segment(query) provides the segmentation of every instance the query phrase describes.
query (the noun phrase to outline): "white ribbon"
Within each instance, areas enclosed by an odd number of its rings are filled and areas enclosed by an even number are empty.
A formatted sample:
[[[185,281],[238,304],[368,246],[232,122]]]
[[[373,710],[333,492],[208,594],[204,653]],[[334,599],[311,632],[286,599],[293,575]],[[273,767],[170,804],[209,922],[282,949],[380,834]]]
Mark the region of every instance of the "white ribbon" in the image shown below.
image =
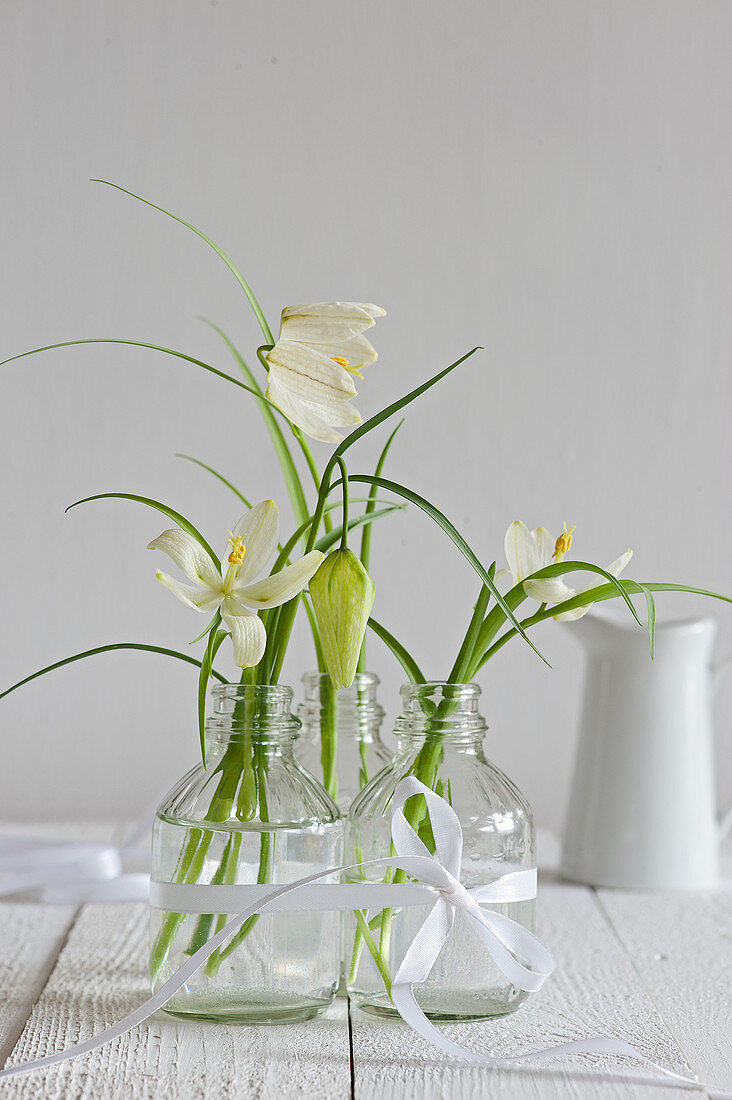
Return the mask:
[[[85,904],[89,902],[145,901],[149,891],[149,874],[123,874],[122,861],[125,849],[111,845],[36,841],[6,835],[0,837],[0,896],[23,894],[45,903]]]
[[[510,870],[490,882],[469,891],[459,881],[462,851],[462,831],[456,814],[442,798],[411,776],[402,780],[396,789],[392,814],[392,837],[397,855],[349,866],[331,868],[282,886],[208,886],[152,882],[151,905],[180,912],[226,912],[229,904],[251,899],[245,907],[174,973],[151,998],[118,1023],[85,1042],[28,1063],[0,1070],[0,1079],[49,1066],[97,1049],[148,1019],[156,1011],[164,1006],[198,969],[249,917],[262,913],[379,908],[431,903],[432,907],[397,968],[390,990],[393,1004],[406,1023],[439,1049],[475,1064],[504,1068],[526,1060],[542,1060],[563,1053],[592,1053],[627,1056],[641,1060],[678,1087],[706,1087],[717,1100],[732,1100],[732,1093],[721,1092],[665,1069],[622,1040],[600,1036],[502,1058],[473,1051],[452,1042],[426,1018],[416,999],[413,985],[425,982],[452,930],[458,908],[468,917],[496,965],[516,987],[529,991],[537,991],[556,966],[548,949],[522,925],[481,905],[523,900],[536,896],[535,871]],[[355,871],[365,867],[397,868],[420,880],[419,884],[321,882],[345,871]],[[432,856],[403,814],[404,803],[416,793],[425,797],[436,848]],[[634,1078],[650,1084],[658,1084],[658,1077]]]

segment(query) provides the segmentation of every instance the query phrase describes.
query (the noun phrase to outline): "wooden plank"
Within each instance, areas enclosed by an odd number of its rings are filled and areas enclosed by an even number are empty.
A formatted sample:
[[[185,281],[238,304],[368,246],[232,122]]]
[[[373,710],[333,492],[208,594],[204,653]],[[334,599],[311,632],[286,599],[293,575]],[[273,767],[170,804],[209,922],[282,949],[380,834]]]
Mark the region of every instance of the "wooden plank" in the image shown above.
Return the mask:
[[[639,975],[680,1048],[701,1079],[732,1091],[732,888],[718,893],[696,894],[645,893],[603,890],[599,892],[600,901],[633,961]]]
[[[0,900],[0,1020],[0,1066],[8,1058],[53,967],[75,918],[78,907],[73,905],[49,906],[11,898]],[[113,828],[109,823],[25,823],[20,827],[15,823],[1,822],[0,833],[5,836],[18,834],[27,839],[85,841],[105,840],[112,836]]]
[[[54,965],[74,919],[76,906],[47,906],[31,903],[5,903],[0,905],[0,1012],[0,1066],[8,1058]]]
[[[349,1041],[345,1001],[340,1001],[321,1019],[293,1025],[265,1027],[238,1027],[178,1021],[161,1013],[131,1033],[87,1056],[2,1083],[3,1100],[88,1098],[92,1100],[240,1100],[253,1096],[260,1100],[279,1100],[283,1097],[307,1097],[316,1100],[346,1100],[350,1095]],[[148,942],[146,905],[86,906],[82,911],[13,1054],[12,1062],[28,1061],[82,1040],[126,1015],[147,997],[146,970]]]
[[[486,1023],[440,1025],[452,1039],[476,1050],[499,1055],[551,1046],[575,1038],[608,1035],[624,1038],[659,1063],[676,1072],[692,1074],[674,1038],[639,979],[626,952],[610,928],[593,892],[582,887],[548,882],[540,887],[538,933],[557,956],[558,969],[541,992],[524,1004],[515,1015]],[[437,1051],[400,1023],[380,1022],[352,1008],[355,1086],[355,1100],[439,1100],[450,1095],[483,1100],[490,1089],[491,1100],[586,1100],[626,1100],[635,1096],[656,1100],[698,1099],[698,1091],[664,1085],[635,1085],[620,1076],[618,1070],[632,1078],[651,1074],[639,1064],[626,1059],[585,1055],[564,1056],[542,1066],[495,1070],[470,1066]],[[613,1080],[603,1078],[603,1070],[614,1070]]]

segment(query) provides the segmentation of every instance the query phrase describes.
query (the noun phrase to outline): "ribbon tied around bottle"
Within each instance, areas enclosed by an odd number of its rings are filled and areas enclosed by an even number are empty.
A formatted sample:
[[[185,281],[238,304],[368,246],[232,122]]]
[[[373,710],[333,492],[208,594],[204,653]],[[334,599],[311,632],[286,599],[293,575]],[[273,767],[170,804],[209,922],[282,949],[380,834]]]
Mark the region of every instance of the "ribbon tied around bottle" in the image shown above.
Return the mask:
[[[573,1041],[550,1048],[501,1057],[474,1051],[456,1044],[428,1020],[417,1001],[413,987],[426,981],[453,929],[458,911],[463,913],[498,968],[517,989],[537,991],[556,967],[551,953],[528,928],[489,907],[533,899],[536,895],[536,869],[494,866],[499,872],[491,882],[469,889],[460,882],[463,837],[460,822],[450,804],[411,775],[401,780],[395,791],[390,824],[395,855],[351,865],[334,867],[279,886],[257,884],[215,885],[150,881],[150,905],[165,911],[187,913],[237,913],[166,980],[150,998],[122,1020],[88,1040],[36,1060],[0,1070],[0,1079],[58,1063],[97,1049],[147,1020],[179,991],[206,960],[232,936],[248,918],[260,914],[394,908],[431,903],[431,908],[409,945],[393,977],[390,993],[393,1005],[406,1023],[439,1049],[475,1064],[500,1068],[565,1053],[613,1054],[632,1057],[648,1064],[675,1085],[694,1086],[697,1082],[663,1068],[623,1040],[607,1037]],[[433,856],[404,815],[404,804],[416,794],[424,797],[435,844]],[[399,869],[417,882],[331,881],[346,872],[363,874],[365,868]],[[136,892],[130,888],[120,893],[119,900],[132,900]],[[640,1082],[658,1084],[658,1077],[635,1077]],[[713,1096],[730,1100],[732,1094],[713,1090]],[[109,879],[110,867],[105,863],[102,878]]]

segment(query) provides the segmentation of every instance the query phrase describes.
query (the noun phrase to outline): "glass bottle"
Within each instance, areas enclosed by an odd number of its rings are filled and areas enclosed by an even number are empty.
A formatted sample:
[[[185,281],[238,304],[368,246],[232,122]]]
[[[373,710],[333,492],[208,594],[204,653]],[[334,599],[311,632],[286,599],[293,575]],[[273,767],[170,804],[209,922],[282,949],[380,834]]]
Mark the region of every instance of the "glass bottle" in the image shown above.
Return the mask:
[[[512,782],[484,757],[482,745],[487,727],[478,710],[479,687],[475,684],[406,684],[401,690],[404,708],[395,725],[398,747],[392,762],[354,799],[346,826],[344,864],[379,858],[390,850],[391,803],[398,782],[407,775],[414,775],[448,801],[459,818],[464,835],[460,881],[467,889],[487,883],[505,872],[535,867],[535,842],[531,808]],[[527,996],[503,975],[473,932],[465,915],[458,910],[453,930],[426,982],[414,987],[417,1000],[430,1019],[461,1020],[499,1016],[514,1011]],[[396,1015],[373,957],[365,945],[351,913],[343,936],[348,990],[353,1002],[363,1010],[386,1016]],[[430,905],[368,912],[372,938],[381,955],[382,968],[392,975],[430,909]],[[424,800],[418,796],[407,801],[404,812],[431,852],[435,848],[428,822],[423,818]],[[495,905],[490,907],[534,931],[534,900]],[[361,873],[351,872],[351,881],[406,881],[402,873],[364,868]]]
[[[385,712],[377,701],[376,695],[379,679],[374,673],[357,673],[351,687],[335,690],[327,673],[309,672],[303,675],[304,701],[297,706],[297,713],[302,723],[302,733],[297,749],[297,756],[306,768],[323,779],[324,785],[345,815],[355,796],[392,758],[392,753],[380,739],[380,730]]]
[[[153,833],[153,879],[161,882],[210,884],[285,883],[342,863],[342,825],[337,808],[320,783],[295,760],[292,747],[301,724],[290,712],[292,690],[285,686],[226,685],[213,688],[214,712],[206,723],[207,765],[198,764],[174,786],[158,807]],[[234,1023],[274,1023],[310,1018],[324,1010],[337,992],[340,968],[340,914],[336,912],[257,915],[211,956],[167,1005],[166,1010],[174,1015]],[[198,948],[234,914],[180,914],[151,909],[151,978],[154,991]]]

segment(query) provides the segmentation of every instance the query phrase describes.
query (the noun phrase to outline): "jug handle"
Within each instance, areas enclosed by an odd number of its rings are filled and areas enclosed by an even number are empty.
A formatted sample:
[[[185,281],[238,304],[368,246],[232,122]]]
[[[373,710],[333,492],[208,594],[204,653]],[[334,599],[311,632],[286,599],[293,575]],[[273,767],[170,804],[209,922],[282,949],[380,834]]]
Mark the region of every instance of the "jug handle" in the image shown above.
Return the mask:
[[[732,654],[728,654],[711,667],[711,679],[713,693],[717,690],[725,673],[732,667]],[[728,812],[721,817],[719,828],[719,837],[720,841],[725,839],[728,833],[732,832],[732,806]]]

